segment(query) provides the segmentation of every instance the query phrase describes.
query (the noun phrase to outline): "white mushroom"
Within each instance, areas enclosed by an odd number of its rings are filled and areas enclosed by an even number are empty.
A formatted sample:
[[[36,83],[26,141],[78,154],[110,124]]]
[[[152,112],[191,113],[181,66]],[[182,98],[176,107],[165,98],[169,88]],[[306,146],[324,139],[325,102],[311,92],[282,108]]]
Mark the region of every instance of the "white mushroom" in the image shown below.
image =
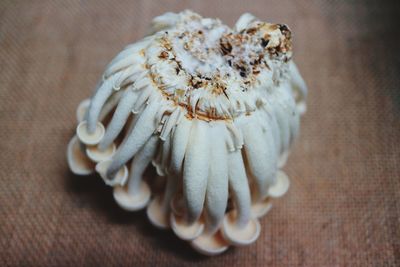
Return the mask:
[[[196,250],[207,255],[214,255],[225,251],[230,245],[241,246],[254,242],[260,234],[261,226],[258,218],[263,216],[270,210],[272,199],[283,195],[289,189],[289,179],[281,169],[285,164],[290,148],[298,134],[300,117],[305,111],[307,88],[292,59],[291,33],[287,26],[262,22],[250,14],[243,14],[233,30],[216,19],[203,18],[189,10],[179,13],[167,13],[154,19],[150,35],[137,43],[128,46],[111,61],[103,75],[103,79],[90,100],[85,100],[79,105],[76,115],[79,124],[75,136],[70,142],[67,153],[69,166],[74,173],[84,175],[96,171],[107,185],[114,187],[114,197],[119,206],[129,211],[136,211],[147,207],[147,215],[152,224],[160,228],[171,228],[179,238],[189,241]],[[156,190],[153,184],[154,178],[144,179],[143,174],[151,162],[165,185],[161,190]]]

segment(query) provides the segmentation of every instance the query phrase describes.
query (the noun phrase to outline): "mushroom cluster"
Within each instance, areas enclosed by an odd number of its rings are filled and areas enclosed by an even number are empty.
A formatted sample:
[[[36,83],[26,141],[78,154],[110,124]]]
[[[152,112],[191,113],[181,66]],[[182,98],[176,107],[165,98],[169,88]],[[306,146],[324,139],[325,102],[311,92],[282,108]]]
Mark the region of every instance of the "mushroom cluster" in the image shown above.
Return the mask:
[[[190,11],[178,13],[167,13],[154,19],[150,35],[140,41],[128,46],[114,58],[108,66],[93,96],[80,104],[77,110],[78,124],[75,135],[69,143],[67,154],[69,166],[73,173],[84,176],[96,171],[108,186],[112,186],[114,199],[125,210],[136,211],[146,208],[149,221],[158,228],[171,228],[179,238],[189,241],[196,250],[207,255],[214,255],[225,251],[230,245],[241,246],[254,242],[260,234],[259,218],[266,214],[271,207],[271,199],[282,196],[289,188],[289,179],[281,169],[287,158],[290,146],[298,134],[300,116],[305,112],[306,86],[292,59],[292,43],[291,32],[286,25],[265,23],[249,14],[242,15],[232,30],[217,19],[204,18]],[[144,179],[143,174],[150,163],[155,167],[157,176]]]

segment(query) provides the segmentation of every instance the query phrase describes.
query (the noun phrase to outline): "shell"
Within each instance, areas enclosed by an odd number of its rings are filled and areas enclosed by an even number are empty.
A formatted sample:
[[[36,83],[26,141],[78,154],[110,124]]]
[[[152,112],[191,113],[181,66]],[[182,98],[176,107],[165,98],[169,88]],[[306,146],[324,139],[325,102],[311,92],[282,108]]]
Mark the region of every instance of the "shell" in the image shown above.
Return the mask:
[[[292,42],[291,31],[286,25],[265,23],[247,13],[241,16],[233,29],[224,25],[217,19],[203,18],[190,10],[179,13],[167,13],[153,19],[151,35],[127,47],[115,57],[107,67],[102,80],[90,100],[85,100],[80,104],[76,113],[78,121],[77,134],[69,144],[68,159],[71,171],[80,175],[97,171],[107,185],[114,187],[114,198],[121,207],[129,211],[136,211],[147,207],[147,214],[151,223],[160,228],[170,228],[182,239],[189,241],[195,250],[207,255],[215,255],[224,252],[230,245],[238,246],[248,245],[256,240],[261,230],[259,219],[271,209],[271,199],[282,196],[289,189],[289,179],[281,169],[285,163],[291,146],[299,132],[300,117],[306,110],[307,87],[292,59]],[[143,173],[151,162],[156,169],[158,176],[144,181]]]

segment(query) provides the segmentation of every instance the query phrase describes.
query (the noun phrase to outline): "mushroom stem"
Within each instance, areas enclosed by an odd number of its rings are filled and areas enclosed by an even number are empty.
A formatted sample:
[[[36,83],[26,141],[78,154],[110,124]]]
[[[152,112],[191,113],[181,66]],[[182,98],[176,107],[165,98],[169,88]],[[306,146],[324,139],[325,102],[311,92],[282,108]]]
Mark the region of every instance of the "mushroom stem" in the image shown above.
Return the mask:
[[[79,105],[76,111],[76,116],[78,124],[79,123],[84,120],[85,120],[85,117],[90,104],[90,99],[84,99]]]
[[[122,96],[120,101],[114,113],[111,121],[107,127],[104,137],[99,145],[99,150],[103,150],[110,146],[115,139],[121,131],[125,124],[131,112],[133,106],[137,97],[137,93],[130,89],[127,89]]]
[[[119,74],[115,76],[113,84],[113,89],[117,91],[120,90],[122,84],[126,84],[125,81],[127,81],[128,78],[135,75],[136,74],[140,73],[140,68],[139,68],[135,65],[133,65],[117,73]]]
[[[167,184],[163,198],[162,205],[162,209],[166,215],[170,210],[171,204],[171,202],[178,188],[178,176],[173,175],[167,177]]]
[[[94,95],[90,103],[87,120],[88,120],[88,129],[89,133],[93,133],[96,127],[96,121],[97,123],[102,108],[105,103],[112,93],[113,91],[113,83],[112,85],[114,74],[113,76],[103,82],[103,83]]]
[[[307,97],[307,92],[308,90],[304,80],[301,76],[299,71],[296,65],[293,60],[289,62],[289,71],[291,78],[290,80],[291,86],[295,93],[297,108],[300,114],[304,114],[306,111],[306,106],[305,101]]]
[[[114,62],[110,63],[107,69],[104,74],[104,78],[105,76],[107,80],[108,79],[114,75],[115,73],[119,73],[122,74],[124,70],[128,69],[130,67],[135,66],[138,64],[134,60],[138,58],[138,55],[134,53],[133,54],[129,56],[116,61],[117,62]]]
[[[128,45],[107,65],[106,69],[111,71],[106,71],[105,75],[104,76],[106,77],[110,75],[115,71],[112,67],[113,66],[124,66],[124,64],[122,63],[125,59],[129,58],[129,60],[127,60],[130,66],[131,65],[136,61],[134,60],[138,61],[141,57],[138,54],[142,48],[143,49],[153,38],[153,36],[149,36],[151,37],[146,37],[144,38],[140,41],[136,43]]]
[[[233,141],[235,145],[235,149],[241,149],[243,145],[244,141],[243,140],[243,136],[242,134],[233,123],[227,123],[227,128],[231,134],[233,138]]]
[[[255,180],[257,187],[257,198],[262,198],[267,195],[268,186],[274,183],[277,165],[277,156],[273,142],[273,138],[271,129],[265,129],[265,134],[259,125],[260,118],[254,112],[253,118],[249,118],[249,122],[241,126],[245,142],[244,150],[246,155],[248,168],[251,175]]]
[[[206,210],[206,232],[212,235],[218,230],[224,216],[228,199],[228,167],[227,150],[225,140],[228,135],[228,133],[224,124],[225,123],[217,122],[209,126],[211,140],[210,140],[212,149],[210,156],[210,167],[209,176],[207,184],[206,200],[205,204]]]
[[[143,88],[139,94],[139,95],[132,109],[132,112],[136,114],[141,110],[142,106],[146,103],[153,92],[152,92],[151,88],[150,88],[144,87],[146,88]]]
[[[275,150],[277,154],[277,156],[280,156],[282,148],[281,138],[278,123],[273,111],[271,108],[271,104],[267,99],[268,105],[264,105],[263,108],[266,114],[263,116],[267,117],[265,119],[265,121],[269,122],[266,124],[268,125],[273,136],[273,141],[275,146]]]
[[[166,188],[164,194],[155,197],[149,205],[147,209],[147,213],[148,217],[152,224],[160,228],[168,228],[170,225],[170,219],[171,201],[177,189],[178,179],[174,176],[168,176],[167,181]]]
[[[142,181],[142,177],[144,172],[154,155],[158,144],[158,136],[153,135],[139,151],[135,156],[132,161],[130,169],[130,175],[128,180],[127,189],[128,193],[132,195],[137,194],[140,189],[140,185]]]
[[[170,146],[171,148],[171,138],[169,137],[165,139],[164,140],[162,144],[162,152],[161,159],[160,163],[159,170],[164,177],[165,175],[166,177],[168,169],[167,171],[168,162],[170,161],[171,151]]]
[[[290,142],[292,145],[298,135],[299,134],[300,122],[300,115],[298,111],[294,108],[293,115],[291,119],[290,128],[291,135],[290,140]]]
[[[250,191],[248,183],[245,169],[240,151],[236,151],[229,154],[228,159],[229,182],[231,191],[234,198],[235,208],[237,209],[236,224],[239,228],[246,226],[249,220],[251,215],[250,211],[251,207],[251,200]]]
[[[98,121],[103,121],[106,116],[116,107],[120,100],[122,95],[123,94],[125,90],[118,90],[120,91],[115,91],[108,99],[104,105],[101,111],[99,116]]]
[[[150,102],[138,119],[128,137],[124,140],[119,149],[114,156],[112,163],[107,171],[107,176],[112,177],[121,167],[123,165],[137,153],[147,141],[153,133],[156,127],[156,124],[154,120],[154,116],[157,111],[158,105],[158,101],[154,100]]]
[[[192,126],[192,121],[184,117],[183,117],[178,125],[177,125],[172,137],[171,158],[170,165],[169,169],[171,174],[178,174],[182,172],[183,160],[185,156],[185,152],[188,145],[189,140]]]
[[[281,144],[281,148],[280,152],[281,154],[288,150],[289,149],[290,139],[289,124],[287,116],[280,106],[278,104],[274,104],[276,105],[275,112],[275,116],[278,124],[280,135]]]
[[[161,131],[160,135],[160,139],[162,140],[166,140],[171,131],[173,127],[177,125],[177,121],[180,116],[181,112],[181,109],[178,107],[170,114]]]
[[[193,118],[191,134],[185,156],[183,172],[183,190],[185,202],[187,209],[187,222],[190,224],[198,220],[203,210],[204,203],[207,185],[207,180],[209,172],[210,158],[209,160],[210,150],[209,143],[208,126],[206,122]]]

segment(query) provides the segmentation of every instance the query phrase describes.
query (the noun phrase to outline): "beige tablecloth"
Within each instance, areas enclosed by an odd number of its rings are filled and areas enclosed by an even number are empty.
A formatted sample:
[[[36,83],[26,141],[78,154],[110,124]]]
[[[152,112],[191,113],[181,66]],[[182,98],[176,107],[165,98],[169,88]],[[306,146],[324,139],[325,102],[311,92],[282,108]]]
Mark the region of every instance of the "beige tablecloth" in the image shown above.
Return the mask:
[[[181,266],[185,265],[216,266],[400,266],[400,90],[399,85],[400,9],[398,1],[359,0],[347,1],[290,0],[261,1],[132,1],[38,1],[2,0],[0,7],[0,266]],[[221,256],[209,258],[197,255],[186,243],[177,239],[171,232],[157,230],[149,224],[144,212],[126,213],[114,203],[110,189],[97,177],[76,177],[68,171],[65,155],[67,142],[75,131],[75,109],[79,102],[90,95],[105,66],[126,44],[138,40],[144,35],[152,17],[167,11],[179,11],[188,7],[206,16],[218,17],[232,26],[241,13],[248,11],[267,21],[288,24],[294,33],[295,59],[309,87],[308,112],[302,122],[301,135],[285,168],[292,181],[288,194],[275,202],[273,210],[262,220],[262,234],[256,243],[248,247],[230,250]]]

